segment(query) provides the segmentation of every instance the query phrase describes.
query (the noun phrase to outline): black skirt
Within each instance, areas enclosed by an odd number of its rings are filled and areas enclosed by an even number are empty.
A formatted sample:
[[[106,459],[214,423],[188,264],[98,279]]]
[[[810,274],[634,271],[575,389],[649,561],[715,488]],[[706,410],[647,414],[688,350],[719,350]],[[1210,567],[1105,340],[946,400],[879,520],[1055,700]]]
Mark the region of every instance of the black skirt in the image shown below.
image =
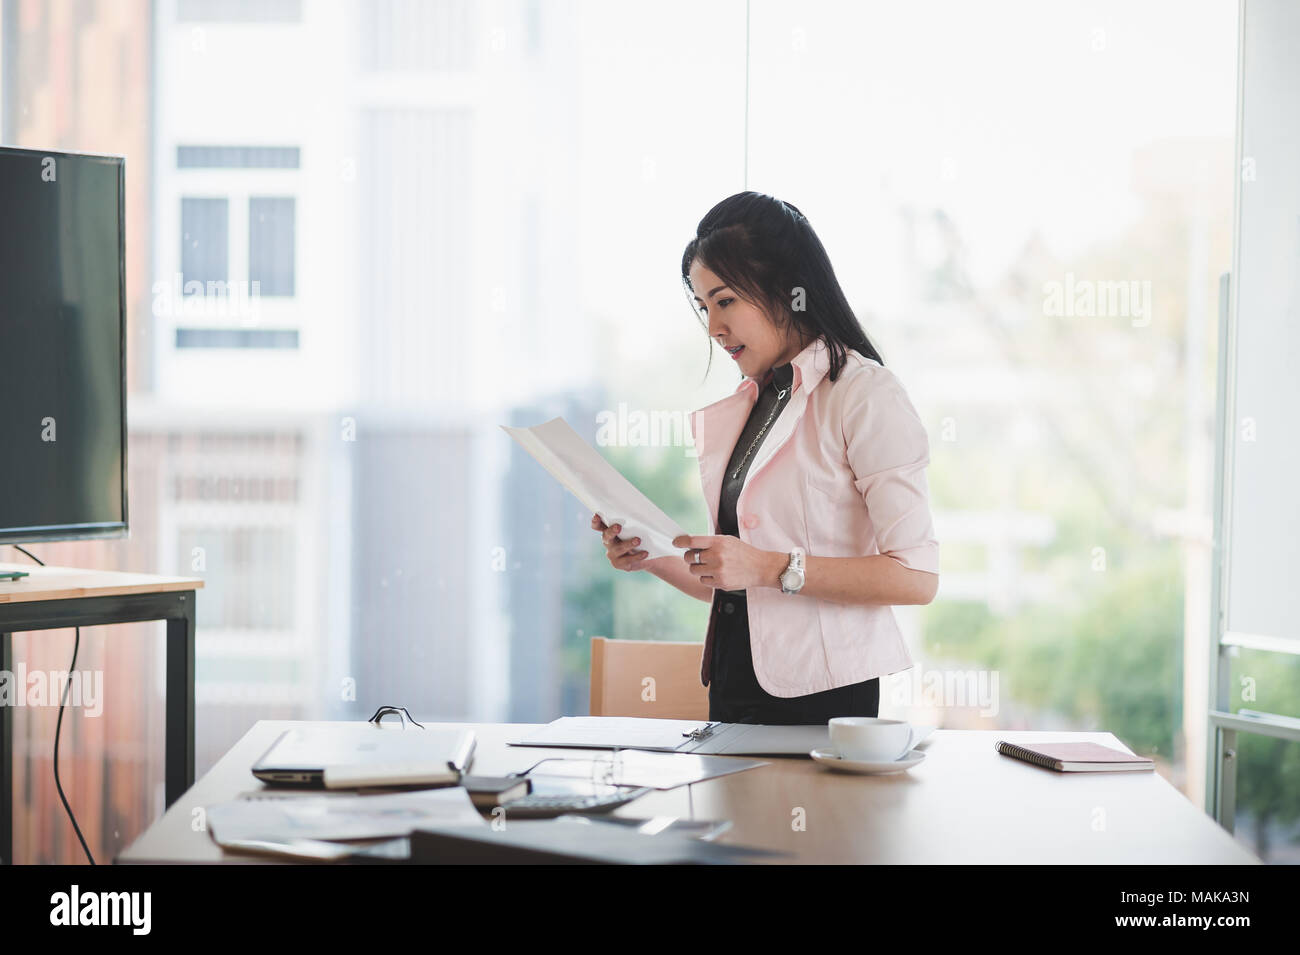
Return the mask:
[[[746,598],[744,594],[715,590],[712,612],[716,617],[713,642],[709,693],[709,721],[777,725],[822,724],[837,716],[879,716],[879,678],[798,697],[782,698],[767,693],[758,683],[753,667]]]

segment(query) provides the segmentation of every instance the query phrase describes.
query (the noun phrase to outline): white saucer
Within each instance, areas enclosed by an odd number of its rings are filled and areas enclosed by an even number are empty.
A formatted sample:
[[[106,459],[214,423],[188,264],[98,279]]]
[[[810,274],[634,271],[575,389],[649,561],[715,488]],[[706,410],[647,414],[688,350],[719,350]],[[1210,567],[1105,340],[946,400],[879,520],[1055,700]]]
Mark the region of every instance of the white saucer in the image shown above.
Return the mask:
[[[845,759],[833,750],[814,749],[810,754],[813,759],[831,770],[850,773],[865,774],[888,774],[901,772],[907,770],[923,761],[926,755],[923,751],[914,749],[896,761],[862,761]]]

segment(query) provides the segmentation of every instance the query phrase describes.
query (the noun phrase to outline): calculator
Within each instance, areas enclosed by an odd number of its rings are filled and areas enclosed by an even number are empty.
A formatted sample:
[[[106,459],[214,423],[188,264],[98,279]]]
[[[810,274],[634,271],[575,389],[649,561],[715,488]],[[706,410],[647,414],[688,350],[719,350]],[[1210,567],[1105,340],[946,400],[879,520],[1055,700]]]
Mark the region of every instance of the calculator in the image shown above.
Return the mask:
[[[568,793],[552,794],[533,792],[504,804],[503,808],[507,818],[550,818],[571,813],[603,813],[624,805],[650,791],[649,787],[612,790],[606,793]]]

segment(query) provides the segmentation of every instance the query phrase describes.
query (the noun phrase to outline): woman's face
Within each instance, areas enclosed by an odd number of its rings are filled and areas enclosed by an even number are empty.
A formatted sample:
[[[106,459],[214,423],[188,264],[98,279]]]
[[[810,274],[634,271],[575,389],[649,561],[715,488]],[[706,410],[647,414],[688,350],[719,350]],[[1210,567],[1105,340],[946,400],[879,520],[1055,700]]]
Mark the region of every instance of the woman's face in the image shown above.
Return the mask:
[[[689,276],[697,305],[706,312],[710,337],[730,353],[745,376],[761,380],[772,367],[789,362],[801,349],[791,330],[786,334],[776,327],[762,310],[741,298],[714,273],[696,259],[690,267]]]

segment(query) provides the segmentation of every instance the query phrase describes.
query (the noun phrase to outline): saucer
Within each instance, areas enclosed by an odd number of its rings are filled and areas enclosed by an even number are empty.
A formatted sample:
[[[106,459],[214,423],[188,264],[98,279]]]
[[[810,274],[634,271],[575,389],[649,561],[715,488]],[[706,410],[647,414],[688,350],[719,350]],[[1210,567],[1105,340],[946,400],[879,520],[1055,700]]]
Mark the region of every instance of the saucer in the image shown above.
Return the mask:
[[[926,755],[923,751],[914,749],[897,760],[891,761],[869,761],[849,760],[842,757],[834,750],[826,749],[814,749],[810,754],[814,760],[835,771],[862,774],[888,774],[901,772],[907,770],[923,761]]]

